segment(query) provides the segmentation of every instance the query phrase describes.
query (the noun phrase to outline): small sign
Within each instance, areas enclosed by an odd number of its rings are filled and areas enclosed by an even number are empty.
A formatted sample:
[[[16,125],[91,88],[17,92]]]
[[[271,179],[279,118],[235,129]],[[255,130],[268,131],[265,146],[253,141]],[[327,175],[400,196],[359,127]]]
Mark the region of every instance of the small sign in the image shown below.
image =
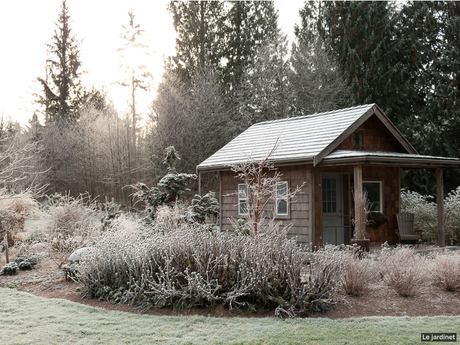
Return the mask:
[[[457,333],[421,333],[421,341],[424,342],[456,342],[457,340]]]

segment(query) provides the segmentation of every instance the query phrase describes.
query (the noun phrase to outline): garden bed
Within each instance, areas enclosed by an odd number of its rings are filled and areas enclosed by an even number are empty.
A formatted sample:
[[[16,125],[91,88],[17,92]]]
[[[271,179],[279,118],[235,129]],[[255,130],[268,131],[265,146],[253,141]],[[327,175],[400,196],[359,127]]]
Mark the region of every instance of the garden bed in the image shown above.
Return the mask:
[[[333,319],[370,316],[408,316],[412,317],[419,316],[460,315],[460,291],[448,292],[439,287],[431,285],[422,285],[412,297],[403,297],[399,295],[390,287],[382,284],[375,284],[361,296],[357,297],[342,295],[343,302],[339,302],[334,308],[325,313],[316,313],[312,317],[325,317]],[[0,287],[4,288],[8,286],[40,297],[64,299],[91,306],[99,307],[109,310],[116,310],[134,313],[142,313],[154,315],[197,315],[217,317],[263,317],[274,316],[274,312],[258,314],[244,310],[231,312],[226,308],[220,305],[210,308],[193,308],[180,311],[175,311],[169,308],[141,310],[128,304],[114,304],[110,302],[93,299],[83,299],[80,292],[81,286],[73,281],[66,281],[63,274],[54,261],[49,258],[44,258],[32,271],[21,271],[15,276],[0,276]],[[5,258],[2,254],[0,265],[5,265]]]

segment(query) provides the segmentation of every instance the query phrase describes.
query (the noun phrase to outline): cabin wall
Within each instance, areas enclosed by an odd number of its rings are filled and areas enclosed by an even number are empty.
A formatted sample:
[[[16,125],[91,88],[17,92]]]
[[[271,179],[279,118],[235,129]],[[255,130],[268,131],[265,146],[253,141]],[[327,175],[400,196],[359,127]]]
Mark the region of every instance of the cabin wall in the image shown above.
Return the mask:
[[[383,203],[383,213],[388,217],[388,221],[384,224],[377,227],[373,226],[369,226],[367,230],[371,243],[376,243],[380,244],[387,241],[391,244],[395,244],[397,240],[395,229],[397,229],[396,215],[399,211],[400,199],[400,169],[397,167],[389,167],[378,165],[363,165],[363,181],[382,181]],[[341,166],[319,167],[315,168],[314,172],[315,204],[315,227],[315,246],[319,247],[323,245],[321,238],[322,236],[322,197],[321,180],[324,173],[330,174],[331,173],[342,174],[350,179],[350,188],[348,196],[345,196],[344,202],[349,204],[349,223],[351,227],[349,241],[353,235],[352,220],[355,214],[354,203],[352,192],[354,181],[353,165],[349,166]]]
[[[353,166],[337,166],[312,168],[304,165],[278,168],[282,176],[281,181],[288,181],[290,190],[305,183],[305,184],[295,198],[289,205],[289,215],[277,218],[283,225],[292,224],[289,236],[297,236],[299,243],[308,244],[314,241],[314,246],[321,246],[322,227],[321,186],[321,173],[340,173],[350,181],[348,194],[345,201],[349,206],[349,212],[351,216],[349,223],[351,227],[351,218],[354,218],[354,205],[351,191],[353,187]],[[396,167],[389,167],[377,165],[363,165],[363,181],[382,181],[383,201],[383,213],[389,218],[386,223],[378,227],[368,227],[368,233],[371,243],[383,243],[387,240],[391,245],[397,242],[396,230],[397,228],[396,215],[399,211],[400,203],[400,169]],[[238,201],[236,193],[238,184],[243,182],[236,178],[232,171],[222,171],[221,177],[222,203],[221,201],[222,231],[233,231],[230,219],[245,218],[238,215],[237,205]],[[352,236],[352,226],[350,232],[350,240]],[[274,205],[269,205],[271,211]]]
[[[390,244],[394,244],[398,241],[395,229],[398,229],[396,218],[396,214],[399,213],[400,205],[400,191],[401,187],[400,180],[400,168],[396,167],[387,167],[371,165],[369,166],[363,166],[363,181],[382,181],[383,197],[383,213],[388,217],[388,221],[379,227],[371,226],[367,229],[372,243],[383,243],[387,240]]]
[[[289,215],[275,218],[284,225],[293,224],[289,232],[289,236],[296,236],[299,243],[308,244],[312,241],[312,236],[311,232],[313,221],[311,208],[313,205],[311,192],[309,192],[311,185],[309,178],[311,169],[304,165],[297,166],[279,167],[278,171],[282,174],[281,181],[288,181],[288,186],[291,191],[304,184],[301,190],[289,204]],[[223,171],[221,175],[222,201],[221,205],[222,221],[221,227],[223,231],[233,231],[230,219],[244,218],[244,216],[239,216],[237,207],[238,199],[236,194],[239,183],[244,182],[234,177],[237,175],[231,171]],[[270,215],[274,208],[274,204],[270,204],[268,207]]]
[[[363,133],[363,148],[358,148],[353,145],[353,134],[347,137],[343,142],[338,145],[336,149],[349,150],[383,151],[384,152],[407,152],[386,127],[381,122],[375,115],[371,117],[356,130],[355,133]]]

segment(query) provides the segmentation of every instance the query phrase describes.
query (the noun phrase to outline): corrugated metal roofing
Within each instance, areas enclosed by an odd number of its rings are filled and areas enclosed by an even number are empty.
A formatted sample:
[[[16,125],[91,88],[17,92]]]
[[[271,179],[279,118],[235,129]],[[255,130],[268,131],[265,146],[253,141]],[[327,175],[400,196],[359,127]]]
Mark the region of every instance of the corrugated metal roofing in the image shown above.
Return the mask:
[[[278,142],[275,152],[270,156],[270,160],[277,163],[303,162],[317,164],[330,153],[341,141],[372,115],[376,114],[405,148],[408,153],[417,153],[406,140],[378,108],[375,104],[369,104],[344,109],[298,117],[277,120],[258,123],[253,125],[214,154],[198,165],[197,170],[202,171],[217,170],[244,163],[250,158],[255,161],[259,161],[265,158]]]
[[[249,157],[256,161],[265,158],[273,148],[278,140],[278,147],[270,158],[276,162],[284,161],[311,160],[323,150],[364,114],[375,105],[371,104],[356,107],[304,116],[257,123],[253,125],[199,165],[197,170],[205,170],[221,168],[246,162]]]

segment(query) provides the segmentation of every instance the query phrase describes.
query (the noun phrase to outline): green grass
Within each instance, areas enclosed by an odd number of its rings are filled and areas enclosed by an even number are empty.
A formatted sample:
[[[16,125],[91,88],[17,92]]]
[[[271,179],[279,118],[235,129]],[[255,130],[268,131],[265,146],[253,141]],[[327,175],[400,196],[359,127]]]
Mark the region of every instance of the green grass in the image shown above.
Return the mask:
[[[0,288],[0,344],[228,344],[409,344],[420,343],[421,332],[458,332],[460,328],[460,317],[420,317],[416,318],[402,317],[380,317],[334,320],[314,318],[304,319],[283,320],[272,318],[217,318],[195,317],[170,317],[141,315],[110,311],[91,307],[64,300],[53,300],[41,298],[26,293]]]

